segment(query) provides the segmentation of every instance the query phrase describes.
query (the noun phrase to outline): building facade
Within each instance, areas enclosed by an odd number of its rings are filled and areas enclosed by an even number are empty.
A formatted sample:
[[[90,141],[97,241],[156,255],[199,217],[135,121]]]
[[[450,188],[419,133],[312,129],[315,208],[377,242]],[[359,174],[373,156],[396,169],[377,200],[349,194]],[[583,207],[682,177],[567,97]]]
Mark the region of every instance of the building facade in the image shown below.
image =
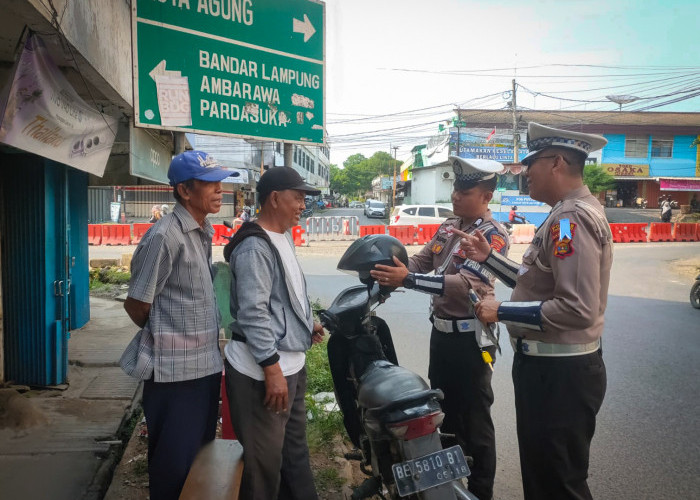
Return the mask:
[[[698,146],[700,130],[700,113],[658,112],[643,112],[545,111],[517,110],[518,128],[515,133],[519,141],[518,159],[525,154],[527,123],[532,121],[549,126],[603,135],[609,142],[601,151],[593,153],[589,158],[589,163],[596,163],[616,179],[616,188],[607,193],[601,193],[601,201],[605,201],[605,194],[616,206],[632,206],[638,197],[647,199],[649,207],[658,208],[660,196],[669,196],[682,205],[688,204],[693,195],[700,192],[700,151]],[[467,125],[463,130],[472,137],[463,136],[459,148],[461,157],[489,158],[504,162],[513,161],[513,114],[508,110],[461,109],[459,119]],[[497,132],[489,144],[485,139],[491,130]],[[526,194],[527,188],[520,179],[519,190]]]

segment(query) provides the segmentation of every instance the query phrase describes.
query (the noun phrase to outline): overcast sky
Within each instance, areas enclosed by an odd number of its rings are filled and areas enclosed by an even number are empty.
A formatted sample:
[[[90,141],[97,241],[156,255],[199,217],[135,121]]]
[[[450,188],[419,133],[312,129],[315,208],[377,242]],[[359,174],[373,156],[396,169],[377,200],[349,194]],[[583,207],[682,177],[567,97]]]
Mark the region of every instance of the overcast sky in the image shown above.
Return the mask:
[[[668,97],[636,101],[628,109],[639,109],[690,94],[693,88],[700,90],[700,43],[697,1],[691,0],[524,0],[483,1],[463,0],[326,0],[326,119],[332,162],[340,165],[350,154],[361,153],[369,156],[378,150],[389,151],[392,145],[399,146],[397,158],[407,159],[411,148],[437,131],[437,123],[454,116],[453,108],[503,109],[510,98],[511,80],[517,78],[517,106],[533,109],[615,110],[618,105],[606,102],[605,95],[620,94],[648,97],[672,94]],[[657,111],[700,111],[700,96],[653,109]],[[544,93],[561,99],[549,99]]]

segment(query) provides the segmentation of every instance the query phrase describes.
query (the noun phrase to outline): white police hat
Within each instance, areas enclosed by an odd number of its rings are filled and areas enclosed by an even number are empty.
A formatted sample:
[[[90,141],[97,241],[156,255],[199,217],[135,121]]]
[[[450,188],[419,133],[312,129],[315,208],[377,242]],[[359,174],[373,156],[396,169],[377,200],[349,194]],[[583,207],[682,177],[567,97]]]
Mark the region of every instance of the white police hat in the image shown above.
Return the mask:
[[[504,171],[504,166],[499,162],[494,160],[484,159],[463,158],[455,156],[449,156],[448,160],[452,167],[455,174],[455,184],[460,183],[463,187],[460,189],[469,189],[479,183],[494,178],[496,174]]]
[[[547,127],[531,121],[528,125],[527,145],[529,152],[521,161],[522,164],[527,166],[534,156],[544,149],[551,147],[556,147],[570,149],[582,153],[587,157],[592,152],[603,148],[609,142],[603,136]]]

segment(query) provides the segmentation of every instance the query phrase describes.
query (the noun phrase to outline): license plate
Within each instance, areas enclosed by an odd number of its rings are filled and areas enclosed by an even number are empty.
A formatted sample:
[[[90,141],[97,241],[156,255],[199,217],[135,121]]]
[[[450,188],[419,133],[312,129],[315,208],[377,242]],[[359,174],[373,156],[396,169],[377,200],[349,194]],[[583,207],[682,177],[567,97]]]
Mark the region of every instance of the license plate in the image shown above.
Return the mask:
[[[399,494],[402,497],[437,486],[456,479],[469,476],[470,472],[461,447],[457,445],[452,447],[429,454],[421,457],[392,465],[392,470]]]

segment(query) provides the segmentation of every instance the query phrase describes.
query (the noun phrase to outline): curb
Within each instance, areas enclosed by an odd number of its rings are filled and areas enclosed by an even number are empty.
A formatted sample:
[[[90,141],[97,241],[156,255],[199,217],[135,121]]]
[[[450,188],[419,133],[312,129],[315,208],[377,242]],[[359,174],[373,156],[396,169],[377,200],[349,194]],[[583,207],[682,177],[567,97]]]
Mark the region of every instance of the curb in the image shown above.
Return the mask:
[[[135,392],[130,405],[126,409],[115,437],[121,444],[110,446],[109,450],[104,458],[104,462],[101,464],[81,500],[102,500],[107,492],[112,482],[115,470],[121,459],[131,437],[131,432],[129,424],[133,417],[141,411],[141,405],[143,390],[143,382],[140,382]]]

